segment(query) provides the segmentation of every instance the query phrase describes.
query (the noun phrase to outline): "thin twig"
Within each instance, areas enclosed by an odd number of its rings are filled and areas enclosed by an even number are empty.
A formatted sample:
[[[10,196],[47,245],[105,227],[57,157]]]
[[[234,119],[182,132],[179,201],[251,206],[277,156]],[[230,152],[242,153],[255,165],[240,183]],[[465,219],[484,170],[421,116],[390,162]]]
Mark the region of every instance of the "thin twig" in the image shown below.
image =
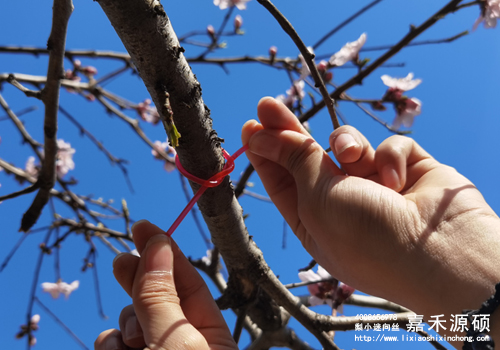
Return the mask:
[[[336,129],[340,126],[335,112],[333,99],[329,96],[328,92],[313,60],[315,54],[311,54],[291,24],[269,0],[258,0],[258,2],[266,8],[275,18],[283,29],[292,39],[304,58],[307,64],[311,74],[315,82],[315,86],[319,89],[323,98],[323,101],[326,105],[331,118],[334,129]]]
[[[29,113],[33,111],[38,109],[38,107],[36,106],[30,106],[14,113],[17,117],[21,117],[21,116]],[[0,121],[10,120],[11,119],[7,116],[3,116],[5,117],[0,117]]]
[[[425,45],[439,44],[446,43],[450,43],[460,38],[469,34],[469,33],[468,29],[464,31],[459,33],[451,37],[442,39],[438,39],[421,41],[416,42],[407,44],[406,47],[418,46]],[[360,51],[364,52],[375,51],[386,50],[392,48],[392,45],[383,45],[381,46],[365,47],[360,50]]]
[[[97,304],[99,315],[104,319],[108,319],[108,317],[104,312],[101,297],[100,287],[98,275],[97,265],[96,252],[96,248],[94,244],[91,239],[88,241],[91,246],[90,254],[92,266],[93,275],[95,290]]]
[[[38,281],[43,260],[45,254],[46,254],[43,248],[46,247],[52,233],[53,229],[49,229],[42,244],[40,246],[40,250],[38,258],[35,267],[30,295],[28,303],[27,315],[28,335],[28,350],[30,347],[31,325],[31,319],[33,311],[33,305],[36,298],[36,292],[38,285]]]
[[[10,260],[14,255],[25,239],[28,235],[27,233],[24,233],[9,253],[5,258],[1,266],[0,267],[0,274],[8,264]]]
[[[62,320],[61,320],[46,306],[36,297],[34,297],[34,299],[38,305],[58,323],[83,349],[90,350],[86,346],[81,339],[79,339],[77,335],[67,326],[66,326]]]
[[[367,5],[345,20],[338,25],[329,32],[322,37],[318,42],[313,45],[313,49],[315,50],[324,42],[330,37],[358,17],[371,8],[383,0],[375,0]]]
[[[0,105],[4,110],[15,125],[23,137],[23,141],[28,143],[36,154],[40,160],[42,158],[42,154],[39,149],[42,145],[33,139],[27,131],[21,121],[13,112],[9,107],[7,103],[4,99],[0,93]]]
[[[113,106],[101,96],[97,96],[97,100],[110,112],[116,115],[121,119],[127,123],[138,135],[145,143],[155,150],[161,155],[163,159],[169,162],[174,164],[175,160],[171,157],[166,154],[163,150],[155,148],[153,142],[148,138],[144,132],[140,127],[138,121],[134,119],[127,116],[119,110]]]
[[[28,97],[33,97],[38,99],[42,99],[42,95],[41,91],[39,91],[31,90],[25,87],[19,82],[15,79],[14,75],[10,74],[7,80],[9,83],[18,89],[22,92]]]
[[[350,88],[361,83],[365,77],[366,77],[406,46],[415,38],[450,13],[454,12],[459,3],[464,0],[452,0],[418,27],[413,27],[407,35],[406,35],[395,45],[371,64],[367,66],[356,75],[330,94],[330,98],[337,99],[344,92]],[[326,106],[324,101],[319,101],[306,112],[300,116],[299,120],[303,122],[309,119]]]
[[[234,197],[239,198],[243,192],[250,177],[254,171],[254,166],[250,163],[246,168],[245,170],[238,181],[237,185],[234,191],[236,196]]]
[[[133,187],[129,177],[127,168],[123,164],[128,162],[127,160],[121,159],[114,156],[111,152],[106,149],[102,143],[96,139],[94,135],[85,128],[67,111],[61,106],[59,106],[59,111],[69,120],[77,127],[81,134],[86,135],[91,141],[93,143],[98,147],[100,151],[102,151],[112,164],[116,164],[120,169],[131,192],[134,193]]]

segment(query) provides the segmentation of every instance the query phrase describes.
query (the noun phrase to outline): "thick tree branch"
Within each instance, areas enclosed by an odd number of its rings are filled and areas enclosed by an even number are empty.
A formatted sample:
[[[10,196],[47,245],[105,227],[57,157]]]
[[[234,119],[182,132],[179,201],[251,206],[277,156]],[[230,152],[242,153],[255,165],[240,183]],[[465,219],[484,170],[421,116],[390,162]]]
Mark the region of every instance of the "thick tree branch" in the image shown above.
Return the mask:
[[[26,232],[35,224],[50,196],[50,191],[54,186],[56,179],[56,167],[57,141],[57,118],[59,102],[60,82],[64,75],[63,65],[67,27],[69,19],[73,10],[72,0],[54,0],[53,10],[52,29],[48,40],[49,60],[47,75],[47,82],[42,92],[42,100],[45,106],[44,129],[44,159],[38,179],[40,188],[32,204],[23,216],[21,223],[20,231]]]

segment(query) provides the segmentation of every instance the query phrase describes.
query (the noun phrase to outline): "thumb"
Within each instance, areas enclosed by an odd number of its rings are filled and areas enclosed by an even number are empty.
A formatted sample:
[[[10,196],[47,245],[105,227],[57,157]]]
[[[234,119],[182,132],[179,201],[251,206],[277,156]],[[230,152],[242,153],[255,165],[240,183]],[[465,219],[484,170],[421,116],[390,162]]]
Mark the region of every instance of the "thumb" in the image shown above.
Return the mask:
[[[170,238],[163,234],[159,234],[150,238],[141,254],[140,262],[135,277],[132,293],[134,309],[142,329],[145,343],[149,348],[158,350],[183,348],[191,346],[197,349],[207,348],[206,341],[187,320],[182,310],[174,282],[173,269],[174,256],[172,251]]]
[[[326,170],[327,175],[344,175],[321,147],[302,126],[295,115],[283,104],[271,98],[265,98],[260,101],[258,108],[258,115],[263,128],[253,127],[247,134],[244,128],[244,138],[248,140],[250,152],[277,164],[286,169],[294,178],[299,188],[305,186],[306,188],[315,183],[320,175],[324,175]]]

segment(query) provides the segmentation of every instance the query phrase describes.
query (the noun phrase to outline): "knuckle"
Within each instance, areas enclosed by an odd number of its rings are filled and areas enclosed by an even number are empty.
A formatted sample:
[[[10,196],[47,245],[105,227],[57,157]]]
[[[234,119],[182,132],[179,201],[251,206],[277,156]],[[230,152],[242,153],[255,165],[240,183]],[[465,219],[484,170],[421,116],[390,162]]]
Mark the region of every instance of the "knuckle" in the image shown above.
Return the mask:
[[[165,279],[149,279],[145,278],[141,284],[140,291],[136,297],[134,297],[134,304],[143,307],[148,308],[167,303],[170,304],[180,304],[179,298],[176,291],[175,286],[171,280]]]
[[[312,138],[306,138],[299,147],[297,147],[294,151],[287,155],[287,159],[285,159],[286,168],[293,174],[299,173],[304,167],[309,165],[309,160],[315,153],[319,151],[323,152],[323,150],[319,144],[315,142]]]

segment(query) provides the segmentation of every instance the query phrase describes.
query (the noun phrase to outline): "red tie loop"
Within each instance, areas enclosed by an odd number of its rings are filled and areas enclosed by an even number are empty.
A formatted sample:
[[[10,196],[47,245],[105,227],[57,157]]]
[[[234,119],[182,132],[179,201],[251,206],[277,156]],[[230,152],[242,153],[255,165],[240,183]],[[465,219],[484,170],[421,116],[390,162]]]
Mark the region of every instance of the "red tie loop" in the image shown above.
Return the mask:
[[[232,156],[228,154],[226,150],[222,149],[223,155],[226,160],[224,168],[218,173],[207,180],[199,178],[191,174],[184,169],[179,160],[177,154],[175,158],[175,162],[178,169],[185,177],[192,181],[201,185],[200,189],[196,193],[169,229],[166,233],[170,237],[197,201],[206,190],[208,188],[216,187],[222,182],[224,178],[234,170],[234,162],[242,153],[248,149],[248,145],[245,145],[238,150]]]

